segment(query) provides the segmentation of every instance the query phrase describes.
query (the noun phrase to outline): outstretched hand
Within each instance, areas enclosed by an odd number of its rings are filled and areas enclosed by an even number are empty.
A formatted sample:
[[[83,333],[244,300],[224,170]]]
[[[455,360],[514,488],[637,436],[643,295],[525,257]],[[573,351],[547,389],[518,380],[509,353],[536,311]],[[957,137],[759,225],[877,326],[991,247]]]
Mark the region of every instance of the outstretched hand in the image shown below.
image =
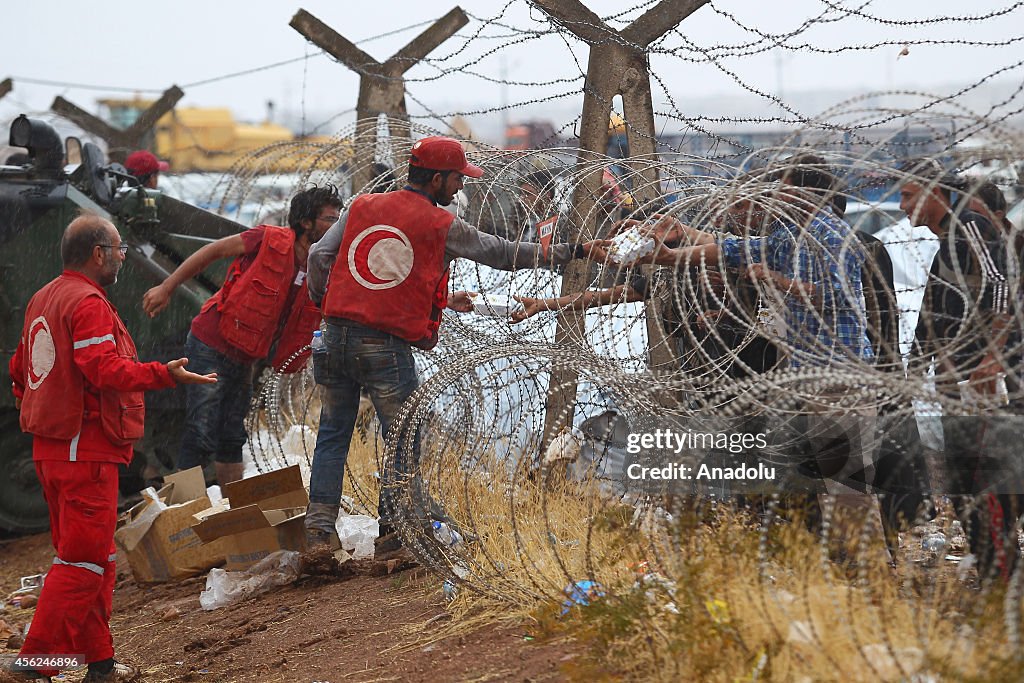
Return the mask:
[[[543,304],[543,300],[538,298],[523,296],[513,295],[513,299],[523,304],[523,309],[514,311],[511,315],[511,322],[516,323],[521,322],[543,310],[548,310]]]
[[[600,262],[604,262],[608,260],[608,250],[612,244],[612,240],[602,239],[598,239],[585,242],[581,245],[583,247],[585,258],[591,261]]]
[[[655,214],[649,221],[641,221],[634,219],[626,219],[616,222],[611,235],[635,228],[643,235],[654,239],[659,244],[666,242],[679,242],[686,236],[683,224],[676,218],[662,214]]]
[[[166,308],[169,303],[172,292],[162,284],[149,289],[143,296],[143,308],[146,314],[151,318],[155,317],[159,313]]]
[[[447,301],[447,307],[458,312],[472,312],[475,308],[469,292],[465,291],[456,291],[449,295]]]
[[[179,359],[168,362],[166,366],[171,376],[177,384],[209,384],[217,382],[217,373],[211,373],[203,375],[197,374],[186,370],[185,367],[188,363],[188,358],[179,358]]]

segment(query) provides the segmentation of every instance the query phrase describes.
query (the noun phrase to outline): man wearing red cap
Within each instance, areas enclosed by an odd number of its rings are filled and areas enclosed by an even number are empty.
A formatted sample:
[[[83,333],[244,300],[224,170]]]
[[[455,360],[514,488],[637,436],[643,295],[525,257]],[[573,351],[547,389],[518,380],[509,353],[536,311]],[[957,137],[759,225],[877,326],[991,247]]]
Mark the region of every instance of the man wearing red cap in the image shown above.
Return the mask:
[[[135,176],[143,187],[150,189],[156,189],[160,172],[170,167],[164,162],[160,162],[155,155],[146,150],[138,150],[131,153],[125,161],[125,166],[129,173]]]
[[[360,390],[364,388],[372,399],[385,439],[402,404],[419,385],[411,347],[430,348],[436,343],[441,311],[446,305],[468,311],[467,301],[450,302],[447,292],[449,265],[458,256],[502,270],[532,269],[540,265],[561,265],[592,254],[601,260],[599,243],[552,245],[546,254],[540,244],[516,243],[482,232],[440,207],[449,205],[463,185],[463,177],[481,178],[484,170],[468,162],[461,143],[448,137],[429,137],[416,142],[411,149],[407,185],[399,191],[360,195],[309,254],[308,290],[326,318],[325,353],[313,353],[314,377],[324,387],[320,424],[311,471],[310,502],[306,518],[307,541],[311,546],[328,541],[339,511],[343,474],[359,404]],[[398,478],[415,471],[416,447],[410,456],[400,452],[384,471],[380,504],[381,530],[376,549],[378,557],[400,550],[401,544],[391,525]]]

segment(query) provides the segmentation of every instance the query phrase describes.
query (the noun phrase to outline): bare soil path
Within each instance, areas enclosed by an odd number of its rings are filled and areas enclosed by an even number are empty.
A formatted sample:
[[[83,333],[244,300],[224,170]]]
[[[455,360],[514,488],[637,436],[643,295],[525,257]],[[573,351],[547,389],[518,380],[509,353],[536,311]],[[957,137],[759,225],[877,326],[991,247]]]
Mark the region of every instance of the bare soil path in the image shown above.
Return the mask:
[[[143,667],[146,682],[195,681],[226,683],[256,681],[300,683],[369,683],[373,681],[420,681],[436,683],[451,681],[552,681],[564,679],[564,665],[578,654],[571,643],[546,643],[525,639],[523,628],[492,624],[433,642],[447,616],[439,578],[422,570],[407,570],[383,576],[359,576],[344,581],[314,577],[237,604],[207,612],[199,604],[199,594],[206,582],[203,576],[172,584],[140,585],[134,582],[124,562],[119,562],[112,626],[118,656]],[[0,541],[0,599],[19,586],[19,577],[46,570],[52,557],[48,534]],[[0,617],[15,627],[23,627],[33,612],[8,606],[0,609]],[[11,657],[17,650],[4,649],[0,640],[0,652]],[[78,681],[82,674],[68,673],[65,680]]]

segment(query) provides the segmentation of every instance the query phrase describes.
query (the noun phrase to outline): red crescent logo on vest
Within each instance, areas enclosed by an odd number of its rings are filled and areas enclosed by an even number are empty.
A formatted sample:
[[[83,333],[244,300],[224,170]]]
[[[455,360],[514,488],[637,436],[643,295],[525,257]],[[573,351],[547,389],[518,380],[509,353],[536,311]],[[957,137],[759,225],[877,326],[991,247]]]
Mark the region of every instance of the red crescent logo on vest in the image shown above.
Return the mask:
[[[27,380],[30,389],[36,390],[46,378],[55,364],[55,348],[51,333],[46,320],[43,316],[39,316],[29,325],[28,336],[28,348],[29,354]]]
[[[348,262],[350,273],[359,284],[368,289],[381,290],[396,287],[406,279],[413,268],[414,260],[414,251],[408,238],[400,229],[387,225],[373,225],[355,237],[350,246],[348,254]]]

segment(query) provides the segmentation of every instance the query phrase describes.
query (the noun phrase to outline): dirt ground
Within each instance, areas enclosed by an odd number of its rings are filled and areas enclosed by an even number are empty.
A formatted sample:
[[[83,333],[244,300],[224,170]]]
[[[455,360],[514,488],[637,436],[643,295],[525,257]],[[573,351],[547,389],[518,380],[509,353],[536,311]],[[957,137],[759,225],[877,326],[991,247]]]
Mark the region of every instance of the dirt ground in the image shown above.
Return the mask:
[[[527,641],[524,627],[491,625],[436,641],[439,625],[448,619],[438,577],[415,568],[379,577],[359,576],[346,580],[306,578],[293,585],[212,612],[203,611],[198,600],[205,576],[171,584],[139,585],[132,578],[126,562],[119,561],[112,625],[117,656],[142,667],[145,682],[197,681],[222,683],[249,681],[368,683],[372,681],[547,681],[564,679],[563,667],[579,653],[572,643]],[[0,599],[19,587],[19,577],[47,570],[53,555],[47,534],[0,541]],[[23,628],[34,611],[6,606],[0,610],[0,618],[16,628]],[[79,681],[81,673],[67,673],[66,681]],[[18,651],[8,648],[0,651],[9,658]]]

